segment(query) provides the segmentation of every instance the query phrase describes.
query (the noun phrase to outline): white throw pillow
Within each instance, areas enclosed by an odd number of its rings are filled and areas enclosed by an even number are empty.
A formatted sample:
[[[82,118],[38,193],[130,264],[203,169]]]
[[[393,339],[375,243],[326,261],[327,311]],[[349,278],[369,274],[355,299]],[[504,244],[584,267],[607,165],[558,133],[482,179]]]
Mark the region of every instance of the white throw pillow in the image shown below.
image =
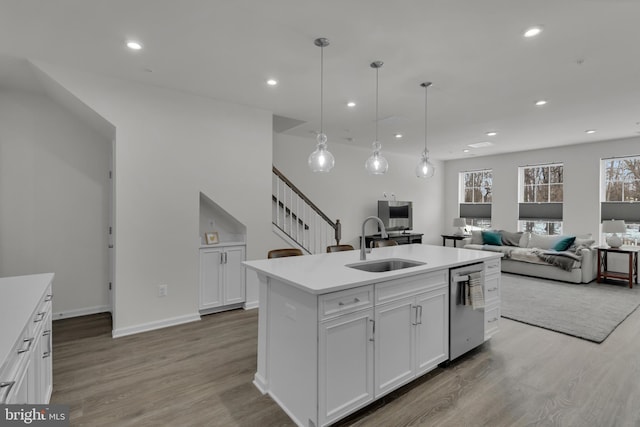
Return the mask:
[[[529,232],[523,232],[518,245],[521,248],[527,248],[530,238],[531,233]]]
[[[472,230],[471,233],[472,237],[471,238],[471,244],[475,244],[482,245],[483,243],[482,230]]]

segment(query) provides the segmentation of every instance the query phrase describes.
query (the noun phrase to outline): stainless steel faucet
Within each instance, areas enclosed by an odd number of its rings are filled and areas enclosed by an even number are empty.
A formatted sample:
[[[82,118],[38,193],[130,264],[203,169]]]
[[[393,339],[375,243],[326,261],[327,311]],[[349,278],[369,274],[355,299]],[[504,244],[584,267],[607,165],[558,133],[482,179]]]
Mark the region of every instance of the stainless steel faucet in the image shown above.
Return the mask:
[[[362,226],[361,247],[360,256],[360,260],[366,260],[366,254],[365,231],[365,226],[368,220],[374,219],[378,221],[381,231],[381,237],[384,239],[389,238],[382,220],[375,216],[368,216],[363,222]]]

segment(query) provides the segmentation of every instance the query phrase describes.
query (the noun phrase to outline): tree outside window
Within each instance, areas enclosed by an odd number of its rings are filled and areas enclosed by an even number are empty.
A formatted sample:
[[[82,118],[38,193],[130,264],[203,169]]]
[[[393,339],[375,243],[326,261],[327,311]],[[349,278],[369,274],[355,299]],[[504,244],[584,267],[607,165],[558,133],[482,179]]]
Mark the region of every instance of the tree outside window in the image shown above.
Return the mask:
[[[604,202],[640,202],[640,156],[629,157],[612,159],[607,159],[603,161],[604,175]],[[627,232],[623,238],[623,244],[638,244],[640,241],[640,224],[626,222]]]
[[[465,172],[464,175],[464,203],[492,203],[492,170],[485,170],[481,171]]]
[[[520,182],[521,186],[521,203],[563,203],[563,164],[553,164],[551,165],[541,165],[521,168],[521,178]],[[562,234],[562,221],[526,220],[520,220],[518,224],[519,231],[531,232],[535,234],[552,235],[558,235]]]

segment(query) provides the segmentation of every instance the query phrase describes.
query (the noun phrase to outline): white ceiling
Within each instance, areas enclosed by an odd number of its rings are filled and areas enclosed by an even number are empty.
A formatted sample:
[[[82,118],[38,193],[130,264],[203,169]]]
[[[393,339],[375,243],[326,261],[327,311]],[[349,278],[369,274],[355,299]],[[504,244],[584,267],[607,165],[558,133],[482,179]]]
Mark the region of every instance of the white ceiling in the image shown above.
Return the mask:
[[[325,50],[325,128],[330,144],[341,143],[369,148],[374,136],[375,98],[375,71],[368,65],[376,59],[385,62],[380,71],[380,137],[384,149],[418,156],[424,145],[424,81],[434,82],[428,93],[428,144],[432,157],[442,160],[636,136],[640,131],[640,0],[178,0],[0,0],[0,54],[38,60],[184,91],[273,111],[299,125],[284,133],[312,138],[319,127],[320,50],[312,41],[318,37],[327,37],[331,44]],[[528,40],[521,35],[531,25],[542,25],[543,34]],[[133,53],[123,45],[131,37],[144,43],[144,50]],[[490,140],[496,145],[463,153],[465,145]],[[264,81],[272,76],[280,82],[277,87],[268,87]],[[10,74],[0,62],[0,82]],[[533,105],[537,99],[549,100],[544,108]],[[397,131],[405,134],[401,143],[392,137]],[[358,103],[355,109],[345,107],[350,99]],[[485,132],[497,130],[496,137],[486,137]],[[585,134],[586,129],[597,129],[594,135]]]

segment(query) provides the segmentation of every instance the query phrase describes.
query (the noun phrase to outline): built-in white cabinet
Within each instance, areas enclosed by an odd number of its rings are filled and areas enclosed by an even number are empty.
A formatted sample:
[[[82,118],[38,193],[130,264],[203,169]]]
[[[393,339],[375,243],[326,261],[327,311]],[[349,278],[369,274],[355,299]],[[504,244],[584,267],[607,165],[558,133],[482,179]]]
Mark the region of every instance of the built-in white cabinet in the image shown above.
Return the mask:
[[[326,426],[338,420],[430,370],[448,358],[448,270],[441,270],[319,295],[314,295],[275,281],[270,282],[270,293],[265,296],[266,308],[270,312],[269,335],[272,340],[268,350],[269,393],[283,406],[298,425]]]
[[[440,363],[448,359],[448,301],[447,272],[442,271],[410,278],[393,281],[379,285],[378,300],[388,300],[400,297],[400,299],[375,306],[375,398],[379,397],[407,382],[433,369]]]
[[[205,247],[200,249],[200,300],[199,307],[202,312],[213,312],[223,309],[234,307],[245,302],[246,297],[245,272],[241,262],[245,260],[245,245],[229,245],[227,246]]]
[[[500,282],[501,278],[500,265],[500,259],[490,260],[485,262],[485,272],[484,295],[485,300],[484,319],[485,326],[484,333],[484,337],[485,341],[490,339],[499,330],[500,308]]]
[[[0,279],[0,322],[2,326],[0,344],[0,404],[45,404],[49,402],[52,392],[52,337],[51,333],[52,305],[52,287],[53,273]]]
[[[319,394],[320,424],[324,425],[340,418],[348,414],[372,401],[374,397],[373,376],[374,363],[373,328],[373,309],[369,308],[321,322],[319,329]]]

